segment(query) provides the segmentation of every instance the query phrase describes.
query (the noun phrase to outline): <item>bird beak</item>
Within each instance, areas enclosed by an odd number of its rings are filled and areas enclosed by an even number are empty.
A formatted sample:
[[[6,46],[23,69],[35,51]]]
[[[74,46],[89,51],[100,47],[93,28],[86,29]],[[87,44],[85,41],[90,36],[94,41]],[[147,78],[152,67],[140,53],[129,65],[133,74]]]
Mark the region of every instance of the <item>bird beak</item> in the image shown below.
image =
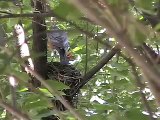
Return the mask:
[[[75,58],[71,52],[67,52],[66,54],[67,58],[69,61],[73,61]]]

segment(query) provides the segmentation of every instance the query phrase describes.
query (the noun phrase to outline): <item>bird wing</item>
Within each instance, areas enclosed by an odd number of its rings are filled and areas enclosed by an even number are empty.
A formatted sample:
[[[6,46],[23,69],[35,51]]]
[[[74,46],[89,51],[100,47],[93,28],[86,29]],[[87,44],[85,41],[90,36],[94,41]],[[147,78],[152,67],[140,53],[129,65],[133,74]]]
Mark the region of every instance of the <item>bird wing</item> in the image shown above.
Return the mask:
[[[48,38],[48,39],[51,44],[52,45],[56,47],[59,47],[65,50],[66,51],[70,50],[69,49],[69,46],[68,37],[66,32],[61,30],[53,30],[53,32],[47,34]]]

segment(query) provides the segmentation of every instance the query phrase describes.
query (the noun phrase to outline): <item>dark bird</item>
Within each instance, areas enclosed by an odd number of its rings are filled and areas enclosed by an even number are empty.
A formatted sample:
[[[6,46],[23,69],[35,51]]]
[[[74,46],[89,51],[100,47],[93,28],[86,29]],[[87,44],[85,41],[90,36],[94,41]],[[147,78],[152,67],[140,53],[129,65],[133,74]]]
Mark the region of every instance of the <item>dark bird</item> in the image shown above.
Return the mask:
[[[47,33],[48,40],[49,46],[52,50],[55,49],[57,50],[60,56],[60,63],[65,64],[69,64],[70,55],[69,50],[70,47],[69,44],[67,33],[65,31],[61,30],[56,26],[54,25],[51,32]]]

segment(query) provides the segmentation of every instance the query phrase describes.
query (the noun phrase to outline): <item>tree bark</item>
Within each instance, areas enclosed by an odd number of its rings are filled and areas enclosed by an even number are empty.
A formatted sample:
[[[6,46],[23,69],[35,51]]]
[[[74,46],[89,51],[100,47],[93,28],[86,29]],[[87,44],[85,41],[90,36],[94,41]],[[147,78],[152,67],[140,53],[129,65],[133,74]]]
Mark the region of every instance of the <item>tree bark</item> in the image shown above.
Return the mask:
[[[45,18],[40,16],[36,16],[36,14],[33,18],[32,24],[33,26],[33,52],[37,55],[39,56],[34,59],[34,61],[35,71],[45,79],[47,78],[47,64],[46,66],[47,62],[47,36],[45,30],[46,32],[46,29]],[[36,0],[32,1],[34,3],[33,6],[35,10],[34,14],[39,13],[44,13],[45,11],[45,5],[43,1],[41,0]],[[33,80],[33,84],[35,87],[39,87],[40,85],[40,84],[37,80]],[[44,34],[37,34],[41,32]]]

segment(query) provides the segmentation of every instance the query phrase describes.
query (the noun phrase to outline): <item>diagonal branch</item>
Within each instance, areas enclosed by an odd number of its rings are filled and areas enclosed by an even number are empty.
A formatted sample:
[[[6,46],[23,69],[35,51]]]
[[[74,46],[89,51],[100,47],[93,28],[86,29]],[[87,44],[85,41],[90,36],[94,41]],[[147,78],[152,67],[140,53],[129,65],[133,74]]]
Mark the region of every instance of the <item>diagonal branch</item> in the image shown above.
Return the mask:
[[[25,18],[26,16],[26,18],[31,17],[31,18],[36,16],[37,17],[54,17],[55,16],[53,12],[44,13],[40,13],[36,12],[38,13],[31,13],[17,14],[13,14],[11,13],[7,15],[0,15],[0,19],[9,18],[17,18],[21,17]]]
[[[104,56],[97,64],[96,66],[95,66],[89,71],[87,73],[83,78],[83,84],[82,82],[81,87],[85,85],[99,70],[111,60],[114,55],[120,51],[120,47],[121,46],[117,45],[115,47],[111,49],[109,53]]]
[[[11,106],[4,102],[0,99],[0,106],[7,110],[8,111],[15,116],[20,119],[27,120],[31,120],[28,116],[15,109]]]
[[[118,10],[120,9],[116,8],[108,7],[107,4],[105,10],[100,8],[96,5],[95,1],[91,0],[83,1],[85,0],[71,0],[71,2],[85,14],[89,16],[90,19],[92,19],[98,24],[108,29],[108,33],[112,36],[114,36],[119,43],[128,54],[133,57],[133,58],[135,62],[141,69],[144,76],[145,77],[146,75],[146,79],[145,79],[152,87],[150,85],[150,88],[156,98],[157,102],[160,106],[160,94],[158,94],[158,90],[160,89],[160,82],[159,80],[160,76],[159,72],[155,66],[153,66],[149,61],[145,62],[146,60],[144,55],[140,55],[136,49],[135,50],[134,46],[131,41],[134,41],[133,37],[127,32],[129,29],[129,25],[135,26],[135,29],[137,29],[142,33],[146,35],[147,30],[146,29],[143,25],[137,22],[130,16],[129,17],[129,13],[120,11]],[[117,20],[121,19],[123,20],[122,24],[120,21]],[[112,19],[115,21],[116,22],[112,22]],[[113,24],[109,24],[111,21],[112,23]],[[89,4],[93,3],[92,4],[92,5]],[[125,23],[125,24],[123,23],[124,21]]]
[[[149,116],[148,116],[150,120],[155,120],[157,119],[153,118],[153,115],[152,110],[148,102],[144,93],[143,92],[143,85],[141,81],[142,81],[138,74],[137,69],[136,71],[136,67],[133,61],[125,56],[124,55],[120,55],[130,64],[132,71],[132,73],[136,81],[136,83],[139,88],[139,92],[141,96],[142,101],[146,109],[149,114]]]
[[[120,52],[120,50],[121,50],[119,45],[117,45],[111,49],[109,53],[104,56],[97,64],[97,65],[92,68],[92,69],[87,72],[85,76],[83,76],[83,80],[78,86],[78,88],[76,85],[76,87],[73,93],[72,93],[68,96],[71,96],[78,92],[89,80],[91,80],[92,77],[102,68],[111,60],[116,53]]]

